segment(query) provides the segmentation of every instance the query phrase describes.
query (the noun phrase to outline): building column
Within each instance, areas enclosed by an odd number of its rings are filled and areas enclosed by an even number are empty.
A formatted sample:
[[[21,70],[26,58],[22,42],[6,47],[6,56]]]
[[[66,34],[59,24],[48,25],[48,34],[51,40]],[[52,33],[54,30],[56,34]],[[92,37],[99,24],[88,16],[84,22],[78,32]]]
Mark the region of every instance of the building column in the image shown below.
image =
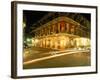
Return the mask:
[[[74,30],[75,26],[73,25],[72,25],[70,30],[72,35],[73,33],[74,35]]]

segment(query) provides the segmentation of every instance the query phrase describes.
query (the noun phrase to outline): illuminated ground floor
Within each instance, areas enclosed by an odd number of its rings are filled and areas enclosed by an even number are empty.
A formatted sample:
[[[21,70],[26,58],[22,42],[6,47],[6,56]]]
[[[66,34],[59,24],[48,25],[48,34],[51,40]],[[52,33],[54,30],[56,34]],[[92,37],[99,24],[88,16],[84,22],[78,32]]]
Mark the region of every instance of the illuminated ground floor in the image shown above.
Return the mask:
[[[54,49],[63,50],[71,48],[89,48],[90,46],[90,39],[88,38],[81,37],[74,35],[70,34],[72,35],[68,34],[64,34],[62,33],[60,34],[54,34],[46,36],[35,38],[34,37],[32,42],[33,46],[37,47],[50,48]]]

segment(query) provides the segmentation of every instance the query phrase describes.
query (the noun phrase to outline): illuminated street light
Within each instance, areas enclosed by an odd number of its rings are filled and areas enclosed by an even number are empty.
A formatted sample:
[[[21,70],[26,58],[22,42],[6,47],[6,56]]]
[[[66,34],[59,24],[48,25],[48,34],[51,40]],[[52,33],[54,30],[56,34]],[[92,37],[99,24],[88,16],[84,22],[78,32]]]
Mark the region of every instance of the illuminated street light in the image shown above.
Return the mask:
[[[30,42],[32,40],[28,38],[27,37],[27,42]]]

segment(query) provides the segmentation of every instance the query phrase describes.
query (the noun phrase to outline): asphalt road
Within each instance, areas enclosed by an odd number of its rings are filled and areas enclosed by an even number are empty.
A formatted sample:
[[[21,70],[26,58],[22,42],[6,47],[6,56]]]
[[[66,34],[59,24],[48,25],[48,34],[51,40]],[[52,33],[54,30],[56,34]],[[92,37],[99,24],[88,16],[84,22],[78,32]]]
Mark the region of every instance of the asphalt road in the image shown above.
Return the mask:
[[[63,67],[69,67],[84,66],[88,66],[92,65],[89,63],[91,63],[90,58],[90,51],[88,50],[79,50],[81,51],[75,50],[68,50],[60,51],[51,49],[35,48],[29,48],[31,49],[27,49],[24,51],[23,64],[23,68],[26,69],[42,68],[48,68]]]

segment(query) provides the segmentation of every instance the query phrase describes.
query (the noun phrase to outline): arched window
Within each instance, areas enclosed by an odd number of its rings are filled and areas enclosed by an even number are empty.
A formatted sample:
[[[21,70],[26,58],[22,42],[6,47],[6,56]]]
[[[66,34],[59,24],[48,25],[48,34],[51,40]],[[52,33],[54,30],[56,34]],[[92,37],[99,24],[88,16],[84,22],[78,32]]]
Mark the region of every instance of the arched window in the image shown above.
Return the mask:
[[[57,23],[56,32],[60,32],[59,33],[61,32],[60,26],[60,23]]]
[[[65,30],[65,23],[66,22],[62,21],[60,23],[60,28],[61,32],[64,32]]]

